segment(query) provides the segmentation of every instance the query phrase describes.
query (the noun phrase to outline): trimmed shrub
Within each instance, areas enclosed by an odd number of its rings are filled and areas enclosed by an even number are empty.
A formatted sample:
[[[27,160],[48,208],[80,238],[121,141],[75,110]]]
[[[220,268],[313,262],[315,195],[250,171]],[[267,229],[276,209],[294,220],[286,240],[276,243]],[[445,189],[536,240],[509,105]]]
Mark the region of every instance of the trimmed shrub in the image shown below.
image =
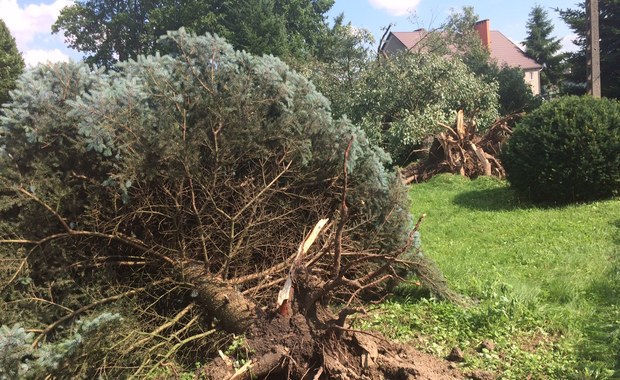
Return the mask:
[[[620,190],[620,102],[614,100],[572,96],[550,101],[524,118],[517,126],[502,155],[509,182],[520,193],[537,202],[564,203],[599,199],[617,195]]]

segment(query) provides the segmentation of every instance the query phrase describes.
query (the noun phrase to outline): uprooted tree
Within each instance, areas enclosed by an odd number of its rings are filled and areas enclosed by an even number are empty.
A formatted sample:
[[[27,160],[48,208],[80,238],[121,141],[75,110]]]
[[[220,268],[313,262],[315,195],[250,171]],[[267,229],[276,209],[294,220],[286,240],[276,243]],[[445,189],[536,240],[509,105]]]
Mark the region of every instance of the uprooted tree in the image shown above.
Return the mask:
[[[376,371],[403,377],[416,371],[415,364],[395,356],[388,366],[389,350],[368,341],[370,335],[352,331],[347,322],[349,316],[363,311],[364,301],[380,296],[386,282],[409,268],[436,294],[451,297],[438,271],[416,250],[419,225],[409,216],[406,193],[397,177],[384,169],[389,157],[369,143],[363,132],[345,120],[332,120],[327,100],[306,80],[273,56],[256,57],[233,49],[218,37],[189,35],[181,30],[165,38],[172,55],[143,57],[120,64],[111,72],[73,63],[40,66],[23,74],[2,119],[0,195],[0,254],[3,261],[0,320],[3,349],[8,350],[0,365],[5,374],[33,378],[41,372],[75,378],[144,376],[189,369],[197,362],[220,358],[198,371],[212,378],[251,378],[283,373],[292,378],[358,378]],[[366,359],[345,364],[346,353]]]
[[[506,178],[506,172],[500,158],[502,148],[512,134],[514,125],[521,118],[523,114],[515,114],[503,117],[495,121],[484,134],[479,134],[476,123],[470,120],[465,121],[463,111],[458,111],[455,123],[451,126],[441,124],[445,130],[435,135],[430,146],[426,151],[426,157],[409,165],[400,172],[406,184],[426,181],[437,174],[446,173],[458,174],[470,178],[475,178],[479,176],[495,176],[499,178]]]

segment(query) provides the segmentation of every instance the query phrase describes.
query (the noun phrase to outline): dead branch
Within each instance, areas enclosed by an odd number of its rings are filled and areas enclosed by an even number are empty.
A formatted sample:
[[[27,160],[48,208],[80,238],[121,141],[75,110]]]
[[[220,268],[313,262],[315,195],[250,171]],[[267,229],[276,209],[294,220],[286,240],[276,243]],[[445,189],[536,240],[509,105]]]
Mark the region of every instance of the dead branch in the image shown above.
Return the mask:
[[[160,334],[165,330],[169,328],[178,323],[180,319],[193,309],[195,305],[194,303],[190,303],[183,309],[172,318],[168,321],[154,330],[146,337],[132,344],[126,349],[122,353],[127,354],[134,350],[135,348],[144,346],[148,341],[154,338]]]
[[[389,23],[387,27],[381,29],[385,31],[380,39],[377,50],[377,56],[381,58],[382,54],[384,55],[382,48],[385,41],[385,39],[394,25],[394,23]]]
[[[334,279],[338,277],[340,273],[342,248],[342,234],[344,227],[348,220],[349,214],[349,210],[346,201],[348,183],[347,164],[350,151],[354,138],[352,135],[344,153],[343,168],[343,185],[342,198],[340,212],[340,219],[336,230],[334,252],[334,256],[332,276]]]

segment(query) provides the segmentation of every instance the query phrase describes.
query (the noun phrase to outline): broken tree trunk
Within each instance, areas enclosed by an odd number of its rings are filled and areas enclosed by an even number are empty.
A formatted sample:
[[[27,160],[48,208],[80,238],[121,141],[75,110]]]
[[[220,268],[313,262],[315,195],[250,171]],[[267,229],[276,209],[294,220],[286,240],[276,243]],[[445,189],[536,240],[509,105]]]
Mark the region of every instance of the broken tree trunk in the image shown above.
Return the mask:
[[[203,265],[199,262],[185,262],[178,267],[178,271],[182,276],[184,282],[192,284],[193,288],[192,295],[194,295],[197,303],[205,308],[210,316],[217,319],[225,330],[234,333],[243,333],[250,327],[256,318],[257,310],[257,306],[249,299],[245,297],[228,282],[222,280],[218,277],[206,272]]]
[[[443,173],[451,173],[474,178],[481,176],[495,176],[501,178],[505,178],[505,171],[499,158],[502,147],[511,135],[514,124],[521,118],[522,114],[511,115],[498,120],[494,123],[484,135],[478,135],[475,123],[465,123],[463,116],[463,111],[458,111],[454,127],[443,125],[445,130],[434,137],[427,157],[410,165],[401,172],[405,184],[427,181],[435,175]]]

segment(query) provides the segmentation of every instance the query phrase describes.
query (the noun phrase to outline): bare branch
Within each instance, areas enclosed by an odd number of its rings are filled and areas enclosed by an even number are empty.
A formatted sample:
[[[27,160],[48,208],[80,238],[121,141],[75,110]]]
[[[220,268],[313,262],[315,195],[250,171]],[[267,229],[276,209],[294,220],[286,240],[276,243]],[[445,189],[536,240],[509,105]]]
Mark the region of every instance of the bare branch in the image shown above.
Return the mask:
[[[32,344],[32,348],[37,348],[40,341],[46,337],[51,332],[63,323],[74,318],[78,315],[83,313],[95,307],[118,300],[122,298],[134,295],[145,291],[149,288],[146,287],[132,289],[126,292],[98,300],[88,305],[86,305],[64,316],[47,326],[34,340]],[[151,287],[172,281],[169,279],[164,279],[150,284]]]
[[[349,211],[346,202],[348,183],[347,163],[350,151],[355,136],[351,136],[347,147],[344,154],[343,171],[344,181],[340,213],[340,220],[336,230],[333,265],[332,278],[336,279],[340,274],[342,247],[342,232],[349,216]]]

